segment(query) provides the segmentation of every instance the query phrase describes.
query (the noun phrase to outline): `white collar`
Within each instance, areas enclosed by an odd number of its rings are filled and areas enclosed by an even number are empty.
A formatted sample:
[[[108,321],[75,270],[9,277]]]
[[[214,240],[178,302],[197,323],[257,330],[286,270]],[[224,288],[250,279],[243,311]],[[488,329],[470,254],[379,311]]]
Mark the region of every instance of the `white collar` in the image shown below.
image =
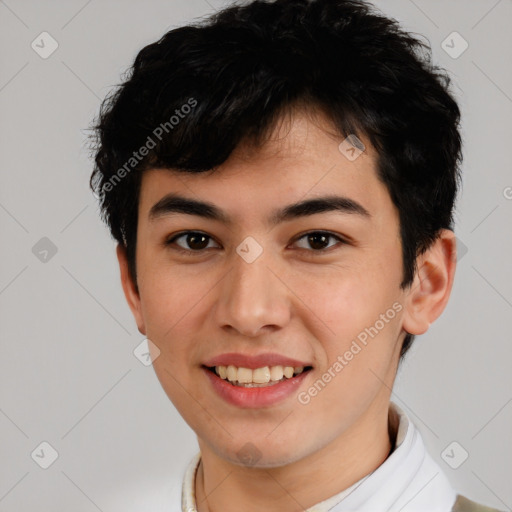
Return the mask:
[[[441,469],[427,453],[419,431],[401,408],[391,400],[389,410],[390,425],[396,432],[395,448],[385,461],[374,471],[343,491],[309,508],[305,512],[450,512],[456,499],[456,493]],[[200,452],[193,457],[186,470],[182,487],[182,512],[197,512],[195,497],[195,477],[201,456]]]

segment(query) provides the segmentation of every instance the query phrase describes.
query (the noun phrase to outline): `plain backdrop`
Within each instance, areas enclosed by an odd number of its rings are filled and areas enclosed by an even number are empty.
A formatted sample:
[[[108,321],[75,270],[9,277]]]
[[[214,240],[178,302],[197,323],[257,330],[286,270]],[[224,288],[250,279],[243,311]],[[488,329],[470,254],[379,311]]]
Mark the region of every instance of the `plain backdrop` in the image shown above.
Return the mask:
[[[151,366],[144,366],[132,353],[144,338],[137,330],[122,293],[113,241],[99,217],[96,202],[87,185],[92,168],[86,145],[86,131],[108,91],[118,82],[142,47],[160,38],[166,31],[227,5],[222,0],[43,0],[0,0],[0,153],[1,157],[0,234],[0,511],[109,511],[108,496],[113,492],[129,493],[175,479],[179,483],[185,466],[198,449],[196,438],[163,392]],[[424,336],[418,337],[398,376],[392,397],[410,416],[420,430],[430,452],[456,488],[469,497],[504,510],[512,508],[512,337],[512,227],[511,125],[512,113],[512,0],[386,0],[374,2],[385,13],[399,20],[406,29],[425,36],[432,46],[434,62],[448,70],[462,110],[464,146],[463,187],[456,213],[456,234],[459,240],[459,262],[452,296],[446,311]],[[457,461],[468,458],[454,470],[442,455],[446,447]],[[54,449],[58,457],[46,470],[39,466],[51,460]],[[40,55],[58,43],[57,49],[45,59]]]

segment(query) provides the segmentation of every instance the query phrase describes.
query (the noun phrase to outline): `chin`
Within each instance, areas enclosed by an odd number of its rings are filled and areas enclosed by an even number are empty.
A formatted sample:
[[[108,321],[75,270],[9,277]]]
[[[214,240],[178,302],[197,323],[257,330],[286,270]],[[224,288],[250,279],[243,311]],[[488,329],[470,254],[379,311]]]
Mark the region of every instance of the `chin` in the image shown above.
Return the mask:
[[[301,455],[292,446],[284,448],[281,444],[279,451],[276,447],[269,445],[268,440],[262,442],[258,444],[248,441],[241,444],[240,448],[234,449],[231,447],[217,455],[227,460],[231,463],[246,468],[274,468],[288,465],[300,459]],[[260,448],[264,443],[264,449]]]

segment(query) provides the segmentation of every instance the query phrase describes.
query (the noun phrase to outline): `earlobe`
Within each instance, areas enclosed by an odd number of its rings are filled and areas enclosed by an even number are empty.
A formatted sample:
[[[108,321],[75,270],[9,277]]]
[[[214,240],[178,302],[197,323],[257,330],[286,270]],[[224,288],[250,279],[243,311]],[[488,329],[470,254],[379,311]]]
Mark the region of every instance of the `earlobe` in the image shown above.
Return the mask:
[[[450,230],[445,229],[440,232],[439,236],[429,249],[418,258],[416,275],[407,295],[405,311],[403,318],[403,329],[410,334],[418,335],[426,332],[431,324],[440,316],[448,301],[452,288],[456,265],[456,241],[454,233]]]
[[[122,245],[118,244],[116,250],[116,252],[119,264],[121,281],[125,297],[137,324],[138,329],[141,334],[146,335],[145,325],[141,309],[140,296],[130,275],[127,257],[126,250]]]

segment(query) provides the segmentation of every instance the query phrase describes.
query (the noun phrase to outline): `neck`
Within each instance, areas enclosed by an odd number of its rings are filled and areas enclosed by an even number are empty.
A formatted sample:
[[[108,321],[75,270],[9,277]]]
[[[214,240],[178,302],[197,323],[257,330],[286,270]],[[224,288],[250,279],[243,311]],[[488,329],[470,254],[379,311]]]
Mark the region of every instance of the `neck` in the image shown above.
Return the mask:
[[[365,412],[349,429],[319,450],[299,460],[283,466],[267,468],[238,466],[221,458],[199,439],[201,459],[196,478],[196,500],[198,512],[233,512],[241,510],[252,512],[263,510],[270,512],[299,512],[343,491],[376,469],[386,460],[394,444],[396,432],[388,421],[389,400],[382,405],[377,403]]]

